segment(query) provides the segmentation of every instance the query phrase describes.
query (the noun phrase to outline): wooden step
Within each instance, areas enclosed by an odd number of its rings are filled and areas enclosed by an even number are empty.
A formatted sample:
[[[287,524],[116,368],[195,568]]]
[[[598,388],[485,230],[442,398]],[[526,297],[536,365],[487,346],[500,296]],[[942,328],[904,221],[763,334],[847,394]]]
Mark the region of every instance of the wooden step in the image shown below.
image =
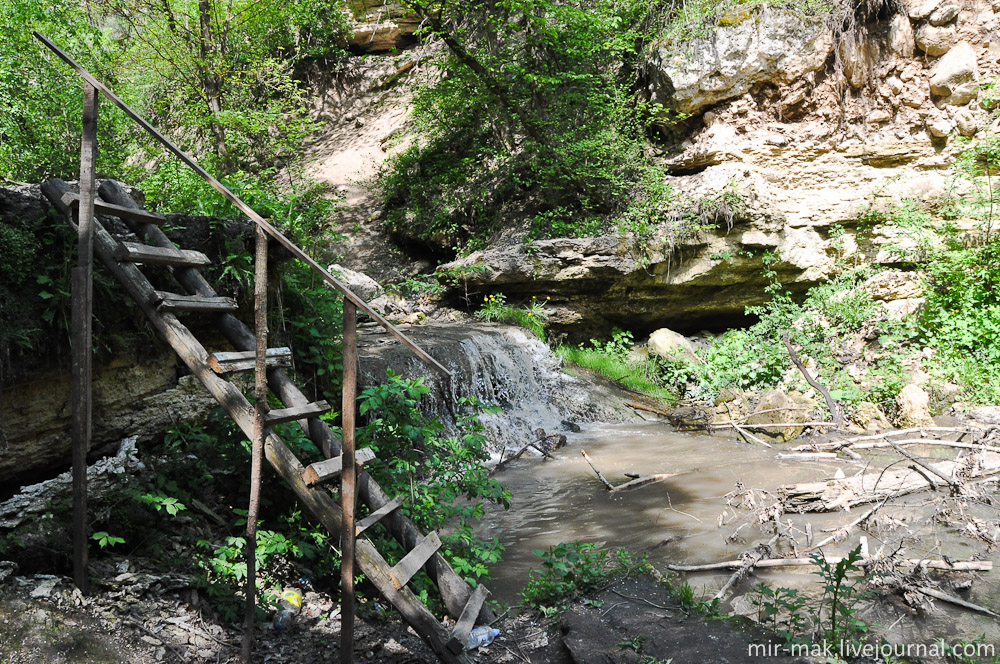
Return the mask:
[[[238,309],[236,302],[232,298],[224,297],[207,297],[183,295],[161,291],[154,291],[159,300],[158,310],[165,313],[188,312],[232,312]]]
[[[437,550],[441,545],[440,537],[433,531],[417,542],[412,550],[390,570],[389,574],[395,587],[400,590],[423,566]]]
[[[95,213],[99,215],[112,216],[137,222],[159,225],[165,222],[166,218],[162,215],[140,209],[134,209],[105,202],[99,199],[95,199]],[[72,192],[67,192],[62,195],[62,200],[65,205],[72,207],[79,205],[79,195]]]
[[[216,352],[209,356],[208,361],[210,367],[218,374],[223,374],[254,370],[256,363],[256,351],[239,352]],[[266,350],[266,367],[286,367],[291,366],[291,350],[288,346],[278,348],[270,348]]]
[[[324,482],[339,476],[342,470],[343,461],[342,456],[338,456],[312,464],[302,471],[302,478],[306,485],[309,486]],[[363,448],[355,452],[355,463],[359,465],[367,462],[373,460],[376,456],[371,448]]]
[[[114,258],[120,262],[126,262],[148,264],[186,266],[202,266],[211,264],[210,260],[203,252],[145,245],[131,242],[123,242],[116,248]]]
[[[265,426],[274,426],[303,419],[316,417],[330,411],[332,407],[325,401],[319,401],[300,406],[289,408],[271,410],[265,417]]]
[[[404,502],[403,497],[398,497],[386,503],[366,517],[356,523],[356,536],[361,535],[364,531],[401,506]]]
[[[452,631],[451,636],[447,644],[448,649],[455,654],[461,654],[465,649],[467,640],[489,592],[485,586],[480,584],[475,589],[470,597]]]

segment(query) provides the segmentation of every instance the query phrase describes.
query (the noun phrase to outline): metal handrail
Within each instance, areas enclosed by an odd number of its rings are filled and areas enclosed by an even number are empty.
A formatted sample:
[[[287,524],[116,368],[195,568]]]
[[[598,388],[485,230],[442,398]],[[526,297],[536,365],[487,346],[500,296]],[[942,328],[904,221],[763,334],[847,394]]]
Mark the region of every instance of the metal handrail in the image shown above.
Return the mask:
[[[122,100],[104,84],[41,33],[33,31],[33,35],[68,65],[82,78],[99,91],[223,196],[252,220],[266,233],[284,247],[295,257],[303,262],[320,275],[324,281],[338,291],[359,309],[378,323],[420,358],[450,378],[453,373],[407,337],[313,259],[196,162],[194,158],[185,153]]]

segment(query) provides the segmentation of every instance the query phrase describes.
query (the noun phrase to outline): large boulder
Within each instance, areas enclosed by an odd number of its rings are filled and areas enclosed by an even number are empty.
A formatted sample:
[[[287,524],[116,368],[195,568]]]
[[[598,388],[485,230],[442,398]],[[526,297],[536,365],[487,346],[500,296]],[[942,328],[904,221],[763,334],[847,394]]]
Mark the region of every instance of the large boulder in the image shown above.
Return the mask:
[[[696,354],[696,349],[693,343],[684,336],[667,328],[662,328],[655,331],[650,335],[647,345],[649,354],[661,357],[670,360],[677,360],[687,363],[696,363],[701,362]]]
[[[373,54],[398,51],[417,42],[414,34],[420,23],[420,17],[401,4],[370,0],[361,0],[352,5],[353,21],[352,32],[348,38],[348,43],[352,51]]]
[[[810,421],[809,410],[813,405],[810,400],[799,394],[795,393],[798,398],[779,390],[771,390],[763,394],[752,415],[747,419],[747,424],[761,426],[759,430],[754,428],[756,435],[762,435],[776,442],[786,442],[802,434],[804,427],[767,427],[768,424],[804,423]]]
[[[331,264],[328,268],[333,275],[359,297],[366,302],[370,302],[383,295],[385,290],[373,279],[363,273],[352,270],[337,264]]]
[[[917,29],[915,41],[917,46],[929,56],[939,56],[945,54],[951,49],[954,42],[956,32],[953,26],[940,27],[929,24],[926,24]]]
[[[904,58],[909,58],[913,56],[914,52],[914,32],[910,21],[905,15],[896,15],[890,23],[889,38],[889,45],[891,50],[898,55]]]
[[[914,383],[910,383],[903,388],[897,397],[896,401],[898,408],[895,424],[900,428],[907,428],[931,426],[936,425],[929,411],[929,396],[924,390]]]
[[[712,104],[744,94],[758,83],[767,82],[781,86],[792,82],[806,74],[821,69],[832,51],[832,34],[823,17],[804,16],[794,11],[764,6],[757,12],[747,12],[741,20],[729,25],[721,25],[708,35],[678,43],[671,40],[662,40],[655,44],[647,58],[647,66],[651,79],[650,89],[652,100],[680,113],[695,113]]]
[[[976,97],[978,93],[977,81],[978,75],[976,54],[969,42],[963,41],[956,45],[937,62],[931,70],[929,82],[931,95],[936,98],[939,104],[946,105],[962,106]]]

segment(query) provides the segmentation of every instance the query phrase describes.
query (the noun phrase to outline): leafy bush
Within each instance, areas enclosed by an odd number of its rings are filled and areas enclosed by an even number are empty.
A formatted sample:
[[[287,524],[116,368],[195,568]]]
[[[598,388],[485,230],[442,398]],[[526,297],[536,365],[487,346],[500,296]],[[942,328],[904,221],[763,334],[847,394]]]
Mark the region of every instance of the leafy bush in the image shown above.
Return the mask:
[[[518,325],[533,332],[536,336],[545,341],[545,326],[548,316],[544,306],[549,298],[542,302],[535,296],[521,308],[517,308],[507,305],[505,296],[502,292],[491,295],[484,296],[483,308],[475,314],[478,319],[489,322],[497,322]]]
[[[442,553],[458,572],[474,583],[489,576],[489,566],[499,560],[503,548],[495,537],[487,541],[478,540],[473,533],[473,523],[483,516],[483,500],[510,507],[510,491],[491,477],[483,462],[489,458],[483,427],[476,418],[487,408],[473,398],[461,398],[457,405],[458,436],[444,436],[440,422],[420,413],[419,400],[430,391],[422,379],[412,380],[403,379],[389,371],[386,383],[368,388],[359,395],[359,412],[367,421],[358,431],[358,444],[372,448],[376,453],[376,459],[366,464],[366,468],[389,495],[405,495],[408,499],[402,510],[423,530],[428,531],[448,526],[448,532],[442,535]],[[398,557],[404,553],[393,539],[384,537],[379,540],[380,549]],[[413,581],[426,598],[429,580],[420,575]]]

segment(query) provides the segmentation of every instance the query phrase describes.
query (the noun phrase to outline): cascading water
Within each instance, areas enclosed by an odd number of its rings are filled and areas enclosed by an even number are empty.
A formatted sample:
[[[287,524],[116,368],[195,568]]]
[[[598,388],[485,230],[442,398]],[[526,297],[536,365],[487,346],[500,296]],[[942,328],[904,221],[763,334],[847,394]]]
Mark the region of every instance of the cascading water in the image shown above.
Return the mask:
[[[471,396],[499,407],[499,412],[481,416],[494,452],[507,448],[519,448],[534,439],[534,431],[541,427],[548,433],[571,430],[575,422],[635,420],[635,416],[614,396],[562,371],[560,359],[542,342],[521,328],[485,323],[440,325],[409,328],[405,333],[454,373],[450,381],[426,365],[380,329],[364,328],[360,337],[360,381],[363,386],[384,382],[387,369],[408,378],[424,377],[431,390],[421,404],[422,410],[440,419],[446,430],[453,431],[455,426],[455,404],[459,398]]]

